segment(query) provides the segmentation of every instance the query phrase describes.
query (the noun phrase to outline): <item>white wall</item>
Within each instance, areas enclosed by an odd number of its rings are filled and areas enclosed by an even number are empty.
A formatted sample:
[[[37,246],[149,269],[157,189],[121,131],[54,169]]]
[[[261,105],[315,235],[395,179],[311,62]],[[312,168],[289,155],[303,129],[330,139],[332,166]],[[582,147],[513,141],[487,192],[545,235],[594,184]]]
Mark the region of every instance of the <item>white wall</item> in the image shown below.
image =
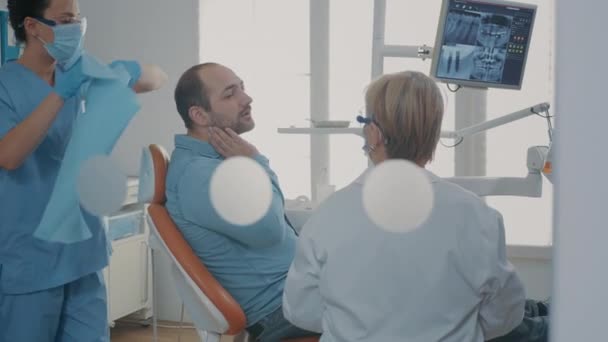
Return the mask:
[[[301,195],[310,196],[311,160],[310,137],[306,135],[277,134],[278,127],[305,126],[311,124],[305,119],[310,117],[310,101],[309,10],[308,0],[287,1],[283,0],[203,0],[201,4],[201,60],[207,62],[212,61],[221,63],[233,69],[244,81],[248,94],[253,98],[252,111],[256,126],[254,130],[242,136],[253,144],[270,159],[271,166],[278,175],[282,190],[286,198],[294,199]]]
[[[131,0],[127,1],[115,0],[80,0],[81,14],[87,17],[88,25],[85,46],[89,52],[107,62],[117,59],[134,59],[144,63],[159,64],[169,74],[169,82],[162,90],[153,93],[141,95],[142,110],[132,121],[114,150],[113,155],[118,161],[123,171],[131,175],[137,175],[141,148],[151,143],[158,143],[166,147],[170,153],[173,149],[173,134],[184,131],[182,122],[175,108],[173,93],[178,78],[187,68],[199,62],[199,29],[198,0],[181,0],[177,2],[157,0]]]
[[[606,77],[608,73],[605,58],[608,53],[608,48],[605,44],[605,15],[608,11],[608,2],[598,1],[590,3],[566,0],[557,0],[556,78],[557,120],[557,173],[555,223],[555,272],[554,281],[555,297],[553,309],[553,341],[605,341],[607,317],[605,309],[608,304],[608,273],[606,269],[608,232],[606,220],[608,185],[606,178],[608,159],[606,155],[606,129],[608,122],[606,111]]]
[[[89,52],[107,62],[117,59],[134,59],[144,63],[152,63],[160,65],[169,75],[169,82],[164,88],[156,92],[139,96],[143,107],[124,133],[113,153],[124,172],[135,176],[138,172],[141,149],[151,143],[158,143],[164,146],[170,153],[173,149],[173,134],[184,131],[181,120],[175,108],[173,97],[173,90],[180,75],[189,67],[199,62],[199,0],[164,1],[160,0],[80,0],[81,12],[88,19],[88,29],[85,46]],[[155,273],[157,288],[157,317],[162,320],[179,320],[180,307],[177,293],[170,277],[168,260],[162,256],[157,258]]]

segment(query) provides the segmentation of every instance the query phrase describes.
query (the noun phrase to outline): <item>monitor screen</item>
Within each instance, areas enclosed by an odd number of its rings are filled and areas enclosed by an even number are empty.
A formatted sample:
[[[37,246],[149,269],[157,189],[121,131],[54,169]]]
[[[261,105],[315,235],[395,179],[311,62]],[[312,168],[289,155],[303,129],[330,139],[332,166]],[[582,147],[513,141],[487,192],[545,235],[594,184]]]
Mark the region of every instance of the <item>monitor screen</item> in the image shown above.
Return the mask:
[[[536,5],[494,0],[444,0],[443,3],[433,55],[431,75],[439,81],[473,87],[492,87],[516,89],[521,88],[536,9]]]

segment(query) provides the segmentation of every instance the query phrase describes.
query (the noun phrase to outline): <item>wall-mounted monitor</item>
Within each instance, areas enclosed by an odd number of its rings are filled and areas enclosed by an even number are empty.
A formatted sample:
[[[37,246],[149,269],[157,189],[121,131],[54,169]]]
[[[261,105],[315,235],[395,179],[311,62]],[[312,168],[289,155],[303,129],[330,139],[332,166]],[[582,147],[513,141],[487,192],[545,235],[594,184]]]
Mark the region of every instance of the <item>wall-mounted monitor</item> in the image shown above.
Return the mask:
[[[488,88],[493,87],[515,89],[521,89],[537,7],[536,5],[496,0],[443,0],[437,34],[432,57],[431,75],[438,81],[465,86]]]

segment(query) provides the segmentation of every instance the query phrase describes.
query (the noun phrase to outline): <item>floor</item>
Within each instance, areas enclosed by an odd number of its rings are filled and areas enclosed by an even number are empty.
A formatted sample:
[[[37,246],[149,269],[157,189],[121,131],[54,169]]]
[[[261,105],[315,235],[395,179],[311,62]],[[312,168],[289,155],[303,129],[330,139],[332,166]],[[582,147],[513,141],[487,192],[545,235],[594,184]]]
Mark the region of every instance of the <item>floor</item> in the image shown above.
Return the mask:
[[[111,342],[149,342],[153,341],[153,330],[152,326],[145,327],[135,323],[127,323],[118,321],[113,329],[111,329]],[[179,330],[179,323],[159,321],[158,332],[158,342],[200,342],[200,339],[197,334],[195,329],[189,325],[185,325]],[[221,342],[229,342],[233,339],[227,338],[222,338]]]

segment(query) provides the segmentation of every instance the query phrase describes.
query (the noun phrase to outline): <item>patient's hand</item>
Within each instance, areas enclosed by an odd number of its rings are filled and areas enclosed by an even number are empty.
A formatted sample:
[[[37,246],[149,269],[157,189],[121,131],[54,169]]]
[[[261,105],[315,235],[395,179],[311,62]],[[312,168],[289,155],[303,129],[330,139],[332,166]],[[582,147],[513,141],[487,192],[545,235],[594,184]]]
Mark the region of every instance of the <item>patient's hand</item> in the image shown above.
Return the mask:
[[[259,153],[257,148],[242,138],[230,128],[222,129],[215,127],[209,127],[209,141],[216,151],[226,158],[237,156],[253,157]]]

